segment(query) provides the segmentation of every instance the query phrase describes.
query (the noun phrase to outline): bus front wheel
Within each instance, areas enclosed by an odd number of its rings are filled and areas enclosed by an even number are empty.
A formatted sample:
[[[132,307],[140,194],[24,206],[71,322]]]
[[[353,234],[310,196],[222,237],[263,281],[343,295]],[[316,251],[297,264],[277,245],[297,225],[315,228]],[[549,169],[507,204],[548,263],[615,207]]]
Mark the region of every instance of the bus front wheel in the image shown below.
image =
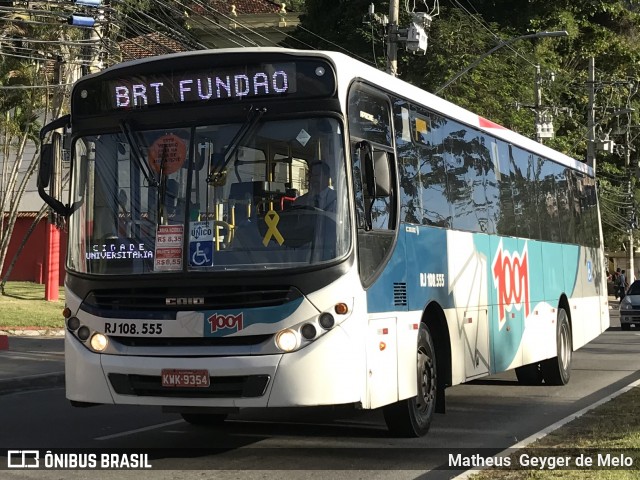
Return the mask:
[[[437,375],[435,349],[429,330],[425,324],[421,323],[418,334],[417,355],[417,396],[386,406],[383,410],[385,421],[389,430],[393,435],[405,437],[419,437],[424,435],[428,432],[435,410],[437,383]]]

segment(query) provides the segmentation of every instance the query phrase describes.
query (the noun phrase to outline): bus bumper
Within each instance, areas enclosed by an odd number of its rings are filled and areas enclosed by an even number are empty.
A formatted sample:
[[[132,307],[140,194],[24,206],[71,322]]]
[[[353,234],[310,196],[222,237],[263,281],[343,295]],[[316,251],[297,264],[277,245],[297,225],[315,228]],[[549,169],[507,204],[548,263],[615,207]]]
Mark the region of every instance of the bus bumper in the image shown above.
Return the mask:
[[[324,337],[333,337],[333,341],[318,341],[301,350],[287,354],[246,356],[186,357],[153,357],[129,355],[102,355],[91,352],[74,337],[68,334],[65,339],[65,359],[66,395],[69,400],[88,403],[170,406],[251,408],[331,405],[359,402],[363,391],[363,374],[365,370],[362,352],[353,352],[353,345],[344,331],[338,327]],[[212,388],[209,393],[195,388],[179,391],[174,388],[162,388],[161,373],[163,369],[208,370]]]

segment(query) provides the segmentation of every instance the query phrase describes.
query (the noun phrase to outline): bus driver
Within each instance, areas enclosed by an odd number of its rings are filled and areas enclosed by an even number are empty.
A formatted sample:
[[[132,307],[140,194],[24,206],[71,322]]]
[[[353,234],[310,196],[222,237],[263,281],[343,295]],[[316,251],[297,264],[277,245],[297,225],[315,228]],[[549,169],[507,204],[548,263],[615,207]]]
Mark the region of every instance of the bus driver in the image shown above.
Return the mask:
[[[335,212],[336,208],[337,195],[331,184],[331,174],[329,165],[320,161],[312,162],[309,168],[309,188],[308,192],[294,200],[294,205],[310,206],[322,209],[322,210]]]

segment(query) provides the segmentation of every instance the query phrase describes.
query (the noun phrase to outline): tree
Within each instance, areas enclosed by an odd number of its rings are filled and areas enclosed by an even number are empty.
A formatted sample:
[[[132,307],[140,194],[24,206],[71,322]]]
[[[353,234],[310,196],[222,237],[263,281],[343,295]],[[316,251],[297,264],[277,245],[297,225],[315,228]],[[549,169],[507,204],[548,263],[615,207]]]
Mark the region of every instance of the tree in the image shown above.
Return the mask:
[[[28,21],[28,15],[13,16],[13,21],[6,21],[0,37],[6,39],[3,43],[4,54],[0,59],[0,88],[4,92],[0,99],[0,111],[5,112],[0,119],[0,131],[2,168],[0,174],[0,211],[2,215],[0,226],[0,271],[3,270],[18,215],[20,204],[28,183],[37,169],[39,157],[39,130],[42,122],[46,122],[50,115],[59,116],[65,104],[69,89],[67,75],[73,66],[56,61],[62,50],[68,47],[30,41],[29,39],[60,41],[70,38],[67,32],[61,31],[58,23],[48,27],[34,27]],[[10,270],[9,268],[0,282],[0,292],[3,293]],[[32,156],[27,158],[26,152],[29,142],[37,146]],[[70,59],[78,53],[67,50]]]

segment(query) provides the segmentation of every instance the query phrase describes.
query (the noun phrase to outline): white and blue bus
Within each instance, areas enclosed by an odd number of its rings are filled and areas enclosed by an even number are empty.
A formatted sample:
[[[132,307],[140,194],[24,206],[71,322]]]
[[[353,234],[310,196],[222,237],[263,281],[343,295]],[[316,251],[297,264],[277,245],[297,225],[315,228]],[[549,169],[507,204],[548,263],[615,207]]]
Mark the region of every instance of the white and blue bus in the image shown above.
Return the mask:
[[[569,382],[572,352],[609,328],[602,236],[593,171],[584,164],[342,54],[267,48],[187,52],[123,63],[82,79],[73,87],[70,114],[44,127],[40,137],[64,128],[71,166],[69,201],[55,197],[48,189],[55,148],[44,148],[39,176],[39,193],[68,222],[66,274],[66,395],[74,405],[119,404],[159,406],[195,424],[214,424],[245,408],[350,405],[364,409],[382,408],[389,429],[399,436],[425,435],[435,412],[443,412],[446,387],[513,368],[520,383],[560,385]],[[300,201],[313,184],[307,177],[321,163],[332,205],[327,208]]]

